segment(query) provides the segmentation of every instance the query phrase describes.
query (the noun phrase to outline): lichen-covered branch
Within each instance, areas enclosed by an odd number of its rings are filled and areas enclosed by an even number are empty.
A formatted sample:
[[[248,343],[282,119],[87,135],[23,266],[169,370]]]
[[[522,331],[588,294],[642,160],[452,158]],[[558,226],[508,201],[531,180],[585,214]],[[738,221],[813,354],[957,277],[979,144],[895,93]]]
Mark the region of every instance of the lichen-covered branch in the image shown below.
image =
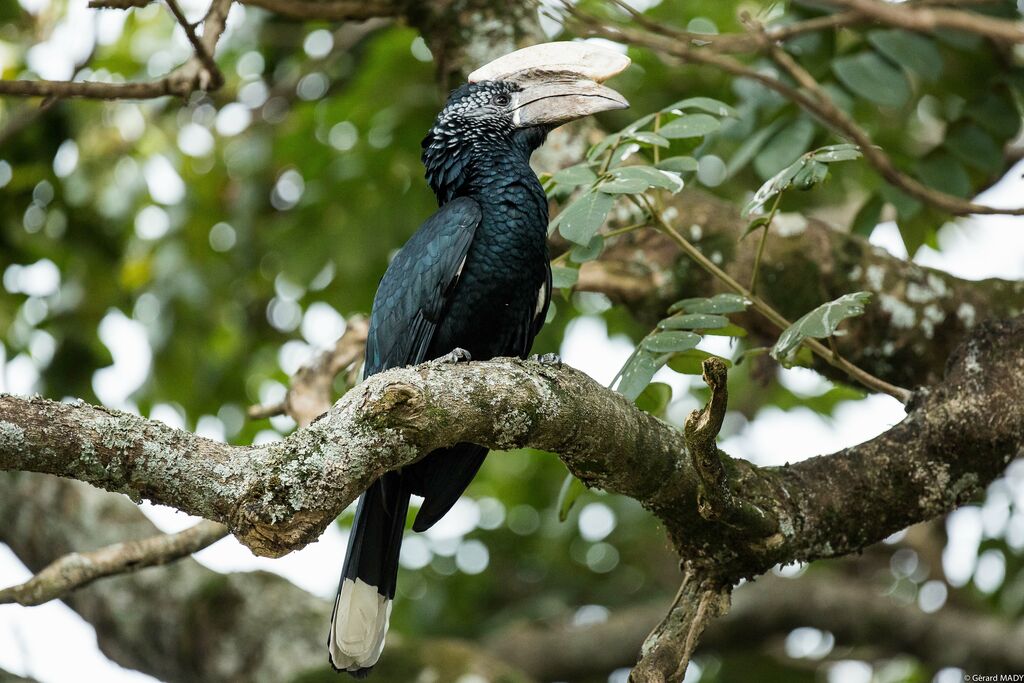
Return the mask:
[[[868,290],[876,294],[864,315],[846,325],[846,334],[836,339],[843,357],[875,376],[895,385],[911,387],[934,384],[942,379],[947,358],[975,325],[990,318],[1008,318],[1024,313],[1024,282],[995,279],[971,281],[897,258],[859,236],[840,231],[819,220],[785,214],[767,244],[758,281],[759,296],[791,321],[821,304],[851,291]],[[599,260],[583,264],[576,289],[606,293],[614,302],[626,305],[641,321],[652,324],[663,317],[668,306],[681,298],[710,295],[723,290],[721,284],[686,258],[668,237],[653,230],[633,232],[611,241]],[[758,246],[755,239],[741,239],[747,224],[734,206],[701,190],[687,189],[668,199],[665,214],[670,223],[736,281],[749,282]],[[738,322],[750,332],[752,345],[769,345],[777,339],[778,329],[762,316],[749,313]],[[844,376],[820,360],[816,368],[838,379]]]
[[[121,542],[92,551],[70,553],[55,560],[23,584],[0,589],[0,604],[15,603],[25,606],[35,606],[63,596],[100,578],[165,564],[190,555],[225,537],[229,530],[221,523],[203,520],[192,527],[178,533],[158,535],[136,541]]]
[[[188,558],[156,569],[118,576],[89,585],[62,598],[80,616],[95,627],[100,650],[117,664],[144,672],[168,683],[237,683],[307,683],[320,680],[339,681],[328,665],[323,643],[332,605],[278,576],[263,571],[219,574]],[[25,473],[0,474],[0,537],[33,572],[73,550],[109,545],[125,538],[146,539],[158,531],[132,502],[72,481]],[[432,674],[440,681],[454,681],[463,676],[512,683],[531,683],[531,678],[482,649],[457,640],[431,639],[423,641],[391,634],[387,655],[375,669],[375,680],[410,681]],[[16,606],[0,606],[0,611],[26,608]]]
[[[843,451],[782,468],[759,468],[739,459],[726,459],[733,494],[777,520],[779,531],[767,537],[703,518],[697,504],[700,479],[693,467],[683,435],[575,370],[513,359],[453,365],[432,363],[380,373],[348,392],[325,417],[279,442],[256,447],[227,446],[136,416],[87,405],[0,396],[0,469],[44,472],[79,479],[138,499],[147,498],[226,524],[239,539],[259,554],[280,555],[315,540],[328,523],[377,477],[439,447],[470,440],[496,450],[530,446],[558,453],[573,473],[592,486],[627,495],[641,502],[661,519],[682,557],[713,561],[726,581],[759,574],[777,563],[849,554],[915,522],[935,517],[960,504],[997,476],[1024,445],[1024,411],[1018,399],[1024,392],[1024,319],[981,325],[952,361],[946,382],[918,394],[907,419],[875,439]]]

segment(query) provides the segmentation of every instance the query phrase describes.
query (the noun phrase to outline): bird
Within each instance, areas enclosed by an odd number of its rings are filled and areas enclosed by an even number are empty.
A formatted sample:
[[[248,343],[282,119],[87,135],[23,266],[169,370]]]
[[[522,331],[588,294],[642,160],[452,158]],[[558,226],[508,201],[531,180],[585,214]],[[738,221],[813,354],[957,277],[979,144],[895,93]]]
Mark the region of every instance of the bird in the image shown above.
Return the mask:
[[[545,192],[529,163],[532,152],[543,144],[549,132],[563,123],[599,112],[629,107],[624,97],[600,83],[623,70],[631,63],[626,55],[591,43],[566,41],[530,46],[499,58],[470,74],[469,81],[453,91],[421,144],[425,177],[440,206],[394,256],[380,281],[371,310],[364,362],[364,378],[391,368],[431,361],[456,362],[508,356],[526,358],[548,312],[552,285],[547,244],[548,208]],[[424,497],[411,529],[425,532],[452,507],[482,465],[488,449],[468,442],[432,451],[414,463],[384,474],[359,498],[331,620],[328,648],[331,667],[363,679],[381,657],[396,587],[399,555],[411,494]]]

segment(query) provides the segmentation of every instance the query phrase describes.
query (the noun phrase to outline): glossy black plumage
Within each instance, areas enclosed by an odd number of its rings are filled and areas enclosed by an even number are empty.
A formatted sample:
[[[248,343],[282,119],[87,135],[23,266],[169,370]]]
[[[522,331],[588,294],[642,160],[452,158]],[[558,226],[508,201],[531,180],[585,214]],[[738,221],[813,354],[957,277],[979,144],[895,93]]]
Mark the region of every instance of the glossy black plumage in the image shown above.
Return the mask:
[[[394,257],[381,281],[373,304],[365,361],[365,375],[438,358],[458,347],[469,351],[475,361],[502,356],[526,356],[544,320],[550,298],[550,271],[546,242],[548,215],[545,193],[528,163],[531,152],[545,140],[546,127],[516,127],[502,102],[519,87],[509,83],[469,84],[454,92],[424,142],[425,174],[441,205]],[[460,444],[428,454],[418,462],[380,478],[360,501],[341,579],[362,579],[388,598],[394,595],[399,545],[410,493],[425,497],[413,526],[418,532],[427,529],[451,508],[482,464],[487,449],[473,444]]]

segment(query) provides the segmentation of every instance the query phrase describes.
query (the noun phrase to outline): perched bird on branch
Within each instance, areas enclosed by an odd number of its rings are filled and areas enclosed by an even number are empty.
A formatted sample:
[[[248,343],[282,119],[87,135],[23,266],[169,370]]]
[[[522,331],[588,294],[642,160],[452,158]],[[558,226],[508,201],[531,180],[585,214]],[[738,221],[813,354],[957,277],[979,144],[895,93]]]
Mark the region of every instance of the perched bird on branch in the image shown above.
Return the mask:
[[[453,92],[422,144],[426,178],[441,205],[395,256],[381,280],[373,303],[365,360],[365,375],[440,358],[452,362],[508,356],[526,357],[546,317],[551,294],[551,275],[547,246],[548,209],[545,193],[529,164],[530,156],[556,126],[595,113],[629,106],[623,96],[599,83],[627,68],[630,59],[614,51],[579,42],[556,42],[525,48],[495,60],[470,75],[469,82]],[[331,666],[362,678],[382,653],[396,582],[400,547],[411,494],[425,498],[412,526],[415,531],[427,530],[451,508],[482,464],[488,449],[474,444],[463,443],[431,452],[416,463],[382,476],[360,497],[331,621],[329,648]]]

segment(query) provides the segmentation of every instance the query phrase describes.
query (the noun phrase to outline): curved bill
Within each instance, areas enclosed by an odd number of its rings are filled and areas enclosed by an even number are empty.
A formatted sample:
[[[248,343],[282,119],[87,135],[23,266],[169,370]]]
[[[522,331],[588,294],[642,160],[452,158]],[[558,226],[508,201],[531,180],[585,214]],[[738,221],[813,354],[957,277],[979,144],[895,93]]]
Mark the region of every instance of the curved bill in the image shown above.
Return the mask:
[[[468,79],[470,83],[488,80],[510,80],[518,82],[531,79],[534,72],[567,72],[595,82],[600,83],[622,72],[630,65],[631,61],[626,55],[608,48],[584,42],[557,41],[526,47],[498,58],[472,72]]]
[[[592,80],[572,78],[573,74],[565,74],[560,77],[538,80],[524,84],[523,90],[517,94],[516,105],[513,111],[513,124],[521,127],[542,125],[555,126],[583,117],[605,111],[628,108],[629,104],[621,94]]]

